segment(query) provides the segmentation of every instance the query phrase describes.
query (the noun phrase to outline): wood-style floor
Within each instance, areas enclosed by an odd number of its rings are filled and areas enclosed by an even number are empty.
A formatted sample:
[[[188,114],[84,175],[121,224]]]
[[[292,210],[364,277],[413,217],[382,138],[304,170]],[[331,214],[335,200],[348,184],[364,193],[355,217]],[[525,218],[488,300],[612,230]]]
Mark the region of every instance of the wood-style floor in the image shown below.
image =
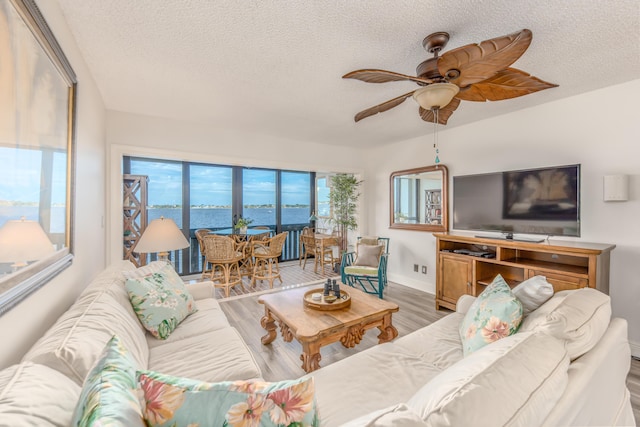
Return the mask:
[[[301,346],[294,340],[289,343],[284,342],[280,335],[270,345],[261,345],[260,337],[266,333],[260,325],[260,319],[264,313],[264,307],[257,302],[258,296],[245,296],[247,297],[220,302],[221,306],[233,326],[241,333],[261,368],[265,380],[272,381],[296,378],[304,374],[300,362]],[[393,315],[393,323],[399,332],[400,337],[429,324],[450,313],[448,310],[435,311],[434,295],[400,285],[391,283],[385,292],[385,299],[397,303],[401,309]],[[337,343],[326,346],[321,349],[321,366],[325,366],[377,344],[377,332],[375,328],[366,332],[364,338],[356,347],[348,349]],[[640,420],[640,361],[632,359],[630,372],[627,379],[627,384],[631,394],[631,400],[636,420]]]

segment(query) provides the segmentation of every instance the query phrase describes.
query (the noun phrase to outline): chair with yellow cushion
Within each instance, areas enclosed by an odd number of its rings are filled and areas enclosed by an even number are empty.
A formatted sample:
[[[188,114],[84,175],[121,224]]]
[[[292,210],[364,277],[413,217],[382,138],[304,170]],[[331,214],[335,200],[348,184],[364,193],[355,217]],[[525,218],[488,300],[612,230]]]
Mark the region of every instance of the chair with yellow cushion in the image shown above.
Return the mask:
[[[387,269],[389,238],[375,237],[359,237],[356,247],[356,252],[351,252],[343,254],[341,265],[341,280],[345,284],[371,294],[375,294],[382,299],[384,290],[387,285]]]

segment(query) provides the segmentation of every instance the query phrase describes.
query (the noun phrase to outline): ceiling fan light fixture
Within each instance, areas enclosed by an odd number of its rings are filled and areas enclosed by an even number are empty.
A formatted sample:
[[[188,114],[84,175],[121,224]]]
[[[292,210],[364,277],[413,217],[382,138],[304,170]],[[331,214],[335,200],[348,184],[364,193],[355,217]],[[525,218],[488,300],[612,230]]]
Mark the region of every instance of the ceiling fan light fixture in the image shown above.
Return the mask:
[[[416,90],[413,95],[414,100],[424,109],[429,110],[442,108],[449,104],[459,91],[459,87],[457,85],[450,83],[433,83]]]

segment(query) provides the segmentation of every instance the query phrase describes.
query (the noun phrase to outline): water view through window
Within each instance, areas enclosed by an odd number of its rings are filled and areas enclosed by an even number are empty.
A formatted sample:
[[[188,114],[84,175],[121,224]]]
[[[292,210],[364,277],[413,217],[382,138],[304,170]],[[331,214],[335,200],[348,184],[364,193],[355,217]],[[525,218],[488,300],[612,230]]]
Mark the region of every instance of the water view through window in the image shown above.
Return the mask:
[[[203,164],[127,157],[124,162],[124,173],[148,176],[148,193],[147,202],[148,222],[160,217],[171,218],[191,240],[192,245],[188,250],[191,263],[182,263],[178,268],[180,273],[188,274],[199,268],[199,249],[194,236],[195,230],[204,228],[214,230],[229,229],[240,216],[253,220],[250,227],[267,226],[275,233],[289,231],[289,239],[297,241],[298,232],[309,223],[309,218],[313,210],[315,174],[310,172],[287,171]],[[283,255],[283,260],[297,258],[297,243],[289,246],[289,252]],[[189,205],[188,212],[182,209]]]

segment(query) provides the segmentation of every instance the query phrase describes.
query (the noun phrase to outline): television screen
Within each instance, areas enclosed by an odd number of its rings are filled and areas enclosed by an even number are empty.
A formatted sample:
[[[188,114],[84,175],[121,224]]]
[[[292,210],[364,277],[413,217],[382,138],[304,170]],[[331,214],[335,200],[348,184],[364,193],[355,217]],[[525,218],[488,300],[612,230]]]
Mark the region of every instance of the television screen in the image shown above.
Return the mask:
[[[565,236],[580,236],[580,165],[563,166],[462,176],[453,176],[453,229],[464,230],[502,232],[510,235],[514,233]]]

